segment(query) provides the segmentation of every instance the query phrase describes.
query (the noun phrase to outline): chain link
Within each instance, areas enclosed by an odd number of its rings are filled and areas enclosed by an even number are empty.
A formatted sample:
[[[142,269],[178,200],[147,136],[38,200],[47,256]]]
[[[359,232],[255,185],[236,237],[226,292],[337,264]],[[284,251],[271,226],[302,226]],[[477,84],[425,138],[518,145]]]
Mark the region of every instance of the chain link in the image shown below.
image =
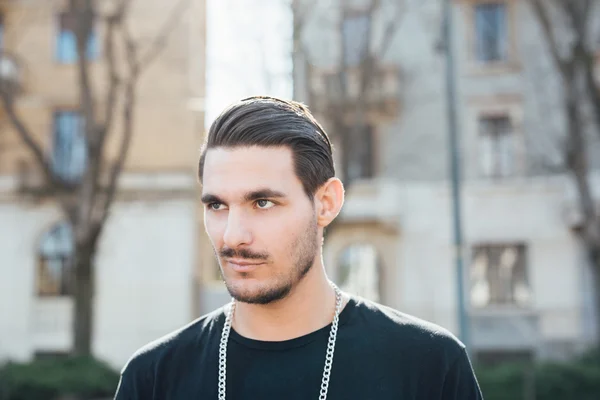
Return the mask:
[[[319,400],[326,400],[331,372],[339,321],[339,316],[342,306],[342,293],[336,285],[330,282],[336,294],[336,308],[329,336],[324,368],[320,392]],[[227,345],[235,309],[235,301],[232,300],[229,311],[227,315],[221,337],[219,351],[219,379],[218,396],[219,400],[226,400],[226,369]]]
[[[231,324],[234,312],[235,306],[235,302],[232,300],[229,311],[227,315],[222,333],[220,342],[219,355],[219,383],[218,392],[219,400],[226,400],[226,367],[227,345],[230,332],[231,328]]]
[[[340,313],[342,304],[342,296],[341,292],[336,286],[332,284],[336,294],[336,309],[330,332],[323,375],[319,400],[326,400],[330,377],[336,340]]]

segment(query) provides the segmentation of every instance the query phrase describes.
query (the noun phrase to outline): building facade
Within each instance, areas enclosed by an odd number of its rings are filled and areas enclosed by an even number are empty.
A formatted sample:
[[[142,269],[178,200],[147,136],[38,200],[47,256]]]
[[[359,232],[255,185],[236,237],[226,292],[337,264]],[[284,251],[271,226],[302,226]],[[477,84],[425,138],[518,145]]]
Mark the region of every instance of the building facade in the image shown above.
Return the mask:
[[[132,353],[142,345],[187,323],[198,315],[199,242],[203,236],[196,173],[197,153],[204,129],[203,101],[205,93],[205,0],[193,0],[172,29],[165,47],[143,74],[138,85],[133,138],[112,209],[97,250],[95,274],[93,354],[120,369]],[[72,249],[72,232],[56,202],[22,190],[25,180],[35,175],[30,152],[11,125],[5,112],[0,110],[0,338],[0,360],[26,361],[38,356],[67,353],[72,347],[72,300],[67,270]],[[0,1],[0,44],[4,53],[17,60],[17,74],[22,91],[16,102],[17,110],[45,151],[51,155],[53,173],[63,176],[76,175],[85,167],[85,146],[78,109],[77,58],[72,25],[65,1]],[[128,17],[129,29],[143,51],[166,24],[174,4],[165,0],[132,1]],[[100,94],[107,86],[103,23],[96,21],[88,45],[92,82]],[[108,142],[108,159],[116,155],[120,132],[117,127]],[[3,58],[0,74],[4,77],[13,68]],[[122,121],[117,115],[115,125]]]
[[[306,102],[322,121],[337,145],[336,168],[347,184],[346,203],[338,221],[327,235],[324,258],[330,277],[349,290],[459,332],[455,252],[464,254],[467,313],[470,329],[470,350],[481,363],[506,359],[565,358],[587,347],[595,339],[595,319],[591,270],[575,232],[578,217],[576,195],[570,176],[557,168],[561,159],[560,136],[566,126],[561,104],[561,86],[536,19],[526,0],[458,0],[453,2],[454,32],[451,42],[456,55],[457,106],[462,174],[462,217],[465,247],[454,249],[448,136],[442,1],[405,2],[333,1],[316,4],[298,0],[295,42],[295,91],[297,99]],[[376,76],[376,92],[360,91],[360,73],[352,69],[366,40],[378,62],[370,75]],[[361,112],[364,126],[349,146],[339,139],[351,130],[340,130],[332,114],[340,100],[359,105],[341,118],[351,128]],[[591,139],[592,186],[599,196],[597,140]],[[345,98],[332,96],[339,91],[339,69],[344,67]],[[368,4],[379,4],[371,14]],[[406,5],[399,12],[395,4]]]

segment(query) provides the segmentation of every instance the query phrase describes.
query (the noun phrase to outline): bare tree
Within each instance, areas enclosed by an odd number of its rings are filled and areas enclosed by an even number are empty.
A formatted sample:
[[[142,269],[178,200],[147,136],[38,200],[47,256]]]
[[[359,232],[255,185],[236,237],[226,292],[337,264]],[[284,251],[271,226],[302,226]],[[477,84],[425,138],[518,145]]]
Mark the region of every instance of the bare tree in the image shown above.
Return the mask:
[[[105,226],[132,139],[138,84],[143,73],[159,55],[165,46],[169,35],[189,4],[189,0],[178,1],[152,41],[145,45],[132,37],[129,24],[131,0],[115,0],[110,3],[91,0],[68,0],[67,12],[72,21],[78,55],[75,79],[79,94],[79,110],[83,123],[83,128],[87,150],[87,161],[81,178],[76,180],[66,179],[53,171],[51,151],[45,148],[20,114],[16,104],[20,88],[6,81],[0,82],[0,98],[11,125],[32,155],[33,160],[43,179],[43,196],[55,198],[73,230],[74,244],[74,256],[72,262],[72,285],[74,304],[73,332],[74,342],[73,353],[80,355],[91,354],[94,284],[94,263],[97,245]],[[91,75],[91,65],[86,55],[90,36],[97,22],[105,26],[103,41],[106,90],[101,93],[93,83],[95,75]],[[109,160],[107,156],[107,141],[120,133],[117,159]]]
[[[590,0],[530,0],[534,12],[539,22],[554,65],[560,76],[563,90],[563,105],[566,117],[564,156],[566,166],[575,183],[578,195],[578,205],[582,216],[578,234],[587,250],[594,278],[596,302],[596,318],[598,325],[598,339],[600,343],[600,216],[594,200],[589,178],[590,168],[588,157],[588,140],[586,133],[589,126],[582,113],[586,105],[591,104],[595,120],[595,130],[600,136],[600,87],[594,77],[596,46],[596,38],[592,37],[594,22],[598,23],[598,7]]]
[[[308,104],[318,113],[323,115],[330,131],[342,148],[344,177],[347,185],[363,174],[370,174],[372,170],[369,145],[362,145],[369,129],[368,118],[370,114],[394,114],[396,106],[394,102],[387,104],[384,91],[389,83],[386,79],[393,75],[391,82],[398,78],[398,68],[385,63],[385,56],[407,10],[407,0],[396,0],[388,2],[377,0],[369,0],[362,8],[357,8],[348,0],[340,0],[334,19],[337,21],[336,32],[339,56],[335,65],[328,73],[321,91],[314,87],[321,73],[311,60],[311,53],[303,40],[303,31],[317,2],[294,0],[292,4],[294,19],[293,34],[294,68],[298,67],[297,63],[302,63],[306,85],[305,90]],[[375,28],[382,25],[383,29],[380,35],[375,35]],[[299,90],[296,81],[294,85],[296,96]],[[350,25],[353,19],[355,26]]]

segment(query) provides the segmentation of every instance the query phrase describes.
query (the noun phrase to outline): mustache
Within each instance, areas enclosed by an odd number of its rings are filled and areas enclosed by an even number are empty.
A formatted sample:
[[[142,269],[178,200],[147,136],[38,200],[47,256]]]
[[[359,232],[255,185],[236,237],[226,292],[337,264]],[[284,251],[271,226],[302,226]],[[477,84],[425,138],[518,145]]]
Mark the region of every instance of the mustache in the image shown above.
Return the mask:
[[[269,255],[265,253],[255,253],[250,251],[246,249],[239,249],[225,248],[219,251],[219,255],[223,258],[236,258],[256,260],[267,260],[269,257]]]

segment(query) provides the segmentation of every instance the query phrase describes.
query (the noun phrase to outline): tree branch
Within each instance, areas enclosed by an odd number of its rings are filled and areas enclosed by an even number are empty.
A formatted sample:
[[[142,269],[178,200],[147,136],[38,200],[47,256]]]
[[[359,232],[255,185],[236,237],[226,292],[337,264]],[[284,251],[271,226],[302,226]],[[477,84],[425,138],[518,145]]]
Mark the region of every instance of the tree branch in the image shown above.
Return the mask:
[[[101,227],[104,223],[107,217],[117,189],[118,180],[124,166],[133,135],[135,98],[135,87],[139,78],[140,71],[138,62],[137,49],[136,45],[129,32],[126,25],[122,25],[121,30],[127,54],[127,64],[129,71],[127,78],[124,84],[123,125],[122,135],[123,135],[116,160],[113,164],[109,173],[108,182],[103,202],[99,205],[94,218],[95,223]]]
[[[103,204],[102,205],[96,218],[96,223],[102,226],[107,218],[110,207],[114,199],[120,174],[123,169],[127,156],[133,134],[135,97],[135,86],[137,76],[132,78],[127,82],[124,95],[123,120],[123,135],[117,159],[113,164],[109,175],[109,179]]]
[[[576,35],[572,53],[571,55],[574,63],[580,63],[583,69],[584,74],[585,86],[591,101],[597,127],[600,131],[600,95],[599,88],[596,82],[595,73],[595,48],[590,49],[587,45],[587,26],[591,18],[590,14],[591,4],[591,0],[581,0],[581,2],[575,2],[567,0],[554,0],[562,4],[564,12],[568,17],[573,31]],[[576,4],[581,4],[580,8],[577,8]]]
[[[167,44],[167,40],[170,34],[175,28],[184,12],[189,6],[191,0],[181,0],[173,8],[168,18],[154,39],[152,43],[142,56],[140,58],[138,65],[147,68],[152,62],[162,51]]]
[[[95,15],[94,6],[92,0],[79,1],[75,0],[70,0],[70,12],[76,16],[76,37],[78,57],[78,72],[80,95],[82,113],[85,120],[85,127],[88,141],[90,142],[90,147],[96,147],[98,143],[98,139],[95,134],[95,103],[94,99],[93,88],[90,83],[88,53],[88,42],[92,32]],[[83,2],[83,10],[80,8]]]
[[[597,132],[600,133],[600,89],[596,83],[595,70],[595,58],[593,54],[588,54],[582,61],[584,72],[585,86],[588,93],[591,101],[597,128]]]
[[[591,19],[592,1],[593,0],[582,0],[582,9],[580,10],[581,16],[585,19],[586,23]],[[584,26],[584,29],[587,30],[587,26],[588,25]]]
[[[308,71],[306,67],[308,64],[307,60],[309,56],[302,40],[302,33],[308,15],[308,11],[301,13],[298,0],[292,0],[288,3],[292,13],[293,26],[292,35],[292,52],[291,57],[293,61],[292,64],[292,69],[291,76],[293,83],[293,92],[292,97],[297,100],[298,92],[297,65],[298,56],[300,56],[300,60],[305,64],[305,71],[306,75],[305,78],[309,78]],[[305,10],[310,10],[310,6],[303,9]],[[305,87],[309,90],[310,84]],[[311,7],[314,3],[313,1],[310,3]]]
[[[380,3],[376,0],[372,0],[367,11],[367,24],[365,45],[359,66],[359,86],[360,94],[357,99],[356,104],[356,109],[357,115],[363,113],[364,106],[364,102],[367,101],[367,94],[371,78],[378,72],[372,70],[375,65],[375,59],[382,60],[372,53],[371,48],[371,42],[373,22],[375,10],[380,7]],[[393,33],[387,32],[386,31],[387,37],[393,36]],[[391,24],[386,27],[389,28]],[[384,42],[386,38],[384,37]]]
[[[550,17],[546,5],[542,4],[542,0],[530,0],[534,10],[540,22],[552,56],[556,64],[556,65],[563,74],[567,74],[568,64],[561,57],[559,53],[559,46],[550,21]]]
[[[75,227],[75,243],[84,243],[88,241],[89,229],[95,201],[97,197],[97,182],[102,166],[102,150],[101,145],[105,131],[98,129],[96,118],[96,102],[93,86],[90,81],[90,63],[88,58],[89,40],[92,34],[94,24],[96,17],[96,10],[93,0],[70,0],[70,11],[76,18],[75,31],[78,61],[77,63],[81,111],[83,117],[87,151],[87,164],[78,188],[78,196],[79,206],[77,210],[77,222]]]
[[[590,18],[589,17],[588,12],[590,5],[589,1],[585,0],[584,2],[575,2],[571,0],[555,0],[557,4],[557,7],[562,8],[570,23],[570,27],[577,35],[576,41],[586,42],[587,38],[587,24]],[[583,4],[579,9],[577,4]]]
[[[117,14],[107,19],[107,30],[105,40],[105,59],[107,71],[107,81],[109,86],[106,95],[104,103],[105,109],[105,114],[102,122],[103,128],[102,139],[101,137],[102,146],[107,135],[111,130],[115,112],[117,100],[117,91],[119,84],[119,79],[117,71],[114,47],[117,25],[121,14]]]
[[[379,51],[375,56],[383,59],[393,39],[394,35],[398,28],[401,22],[403,17],[406,13],[406,2],[399,0],[396,4],[396,11],[394,17],[389,21],[385,28],[381,44]]]
[[[294,16],[293,21],[293,30],[294,34],[298,32],[298,38],[300,38],[302,29],[303,29],[304,25],[309,14],[316,4],[316,0],[313,0],[307,4],[305,4],[307,2],[302,2],[304,5],[302,12],[298,5],[298,1],[293,0],[291,5]]]
[[[598,233],[598,216],[596,215],[594,201],[589,182],[589,168],[584,133],[584,129],[579,108],[579,95],[575,81],[571,81],[565,101],[567,114],[568,132],[568,140],[566,148],[566,152],[567,164],[574,178],[579,196],[579,205],[585,221],[584,224],[583,237],[589,247],[597,247],[600,240]]]
[[[14,128],[33,154],[34,158],[44,177],[49,184],[57,184],[50,166],[50,163],[46,157],[39,143],[35,140],[33,135],[22,119],[20,118],[15,109],[13,96],[4,90],[0,90],[0,96],[5,111]]]

